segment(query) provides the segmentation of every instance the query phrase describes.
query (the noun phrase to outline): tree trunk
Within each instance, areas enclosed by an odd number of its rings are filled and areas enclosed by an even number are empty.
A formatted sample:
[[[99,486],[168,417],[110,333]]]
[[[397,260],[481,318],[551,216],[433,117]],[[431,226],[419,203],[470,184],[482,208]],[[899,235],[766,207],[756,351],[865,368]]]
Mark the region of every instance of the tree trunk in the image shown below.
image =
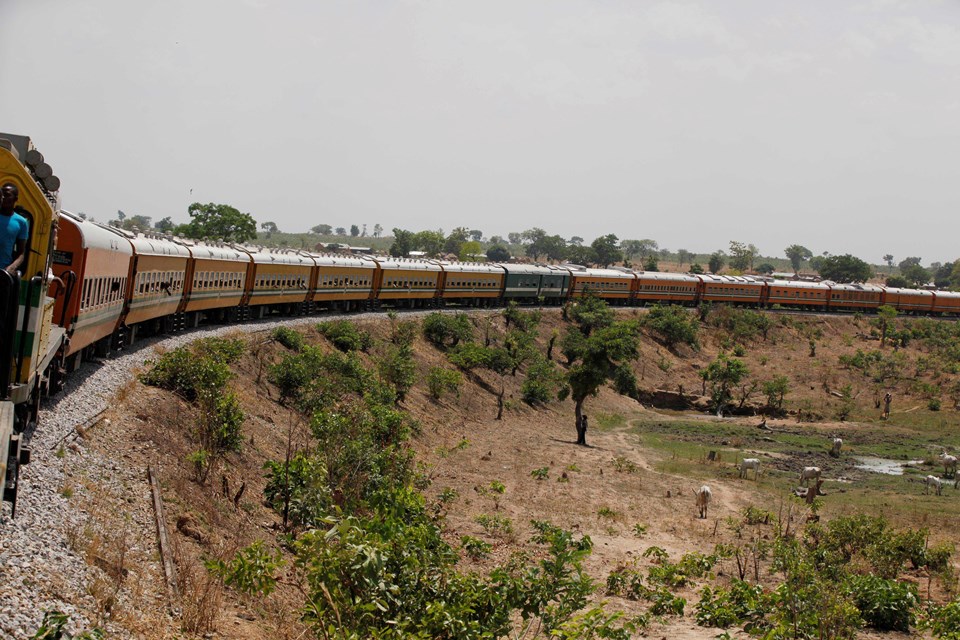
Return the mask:
[[[580,445],[586,445],[586,432],[583,428],[582,408],[585,398],[576,401],[575,412],[576,419],[577,441],[576,443]]]
[[[548,346],[547,352],[546,356],[548,361],[552,361],[552,352],[555,344],[556,336],[551,336]]]

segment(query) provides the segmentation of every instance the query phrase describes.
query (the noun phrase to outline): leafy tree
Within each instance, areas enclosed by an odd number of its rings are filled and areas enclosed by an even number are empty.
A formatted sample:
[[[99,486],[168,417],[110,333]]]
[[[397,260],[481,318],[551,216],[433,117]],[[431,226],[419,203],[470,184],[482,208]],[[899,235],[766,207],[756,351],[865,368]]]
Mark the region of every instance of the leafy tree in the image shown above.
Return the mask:
[[[584,266],[597,263],[598,259],[595,251],[591,246],[573,245],[568,247],[566,259],[570,263]]]
[[[689,272],[692,274],[703,274],[704,270],[702,266],[698,263],[692,263]]]
[[[595,330],[588,335],[584,334],[584,345],[578,361],[573,364],[567,374],[567,386],[561,392],[563,397],[569,396],[575,401],[575,410],[578,444],[586,445],[586,431],[583,426],[583,406],[587,397],[597,394],[602,385],[618,376],[618,369],[624,364],[628,363],[637,357],[639,344],[639,324],[635,321],[620,321]]]
[[[501,244],[490,246],[486,253],[488,260],[492,262],[505,262],[510,260],[511,256],[509,250]]]
[[[748,369],[745,363],[736,358],[731,358],[722,352],[715,360],[699,372],[701,377],[710,385],[712,403],[718,414],[722,413],[723,409],[730,401],[732,397],[731,391],[748,375]]]
[[[434,231],[424,230],[415,234],[414,239],[414,244],[417,249],[423,251],[429,256],[433,257],[437,256],[443,251],[445,240],[444,234],[440,230]]]
[[[445,238],[443,246],[443,252],[450,254],[459,255],[461,251],[462,246],[467,240],[469,236],[469,230],[464,227],[457,227]]]
[[[610,326],[614,321],[615,317],[613,312],[604,300],[594,295],[586,295],[569,307],[569,316],[571,320],[585,336],[589,337],[594,330]]]
[[[849,254],[838,256],[826,256],[819,261],[818,271],[823,278],[837,282],[866,282],[872,275],[872,271],[869,265],[864,261]]]
[[[717,251],[710,255],[708,265],[711,273],[717,274],[724,265],[726,258],[724,251]]]
[[[881,305],[877,310],[877,317],[873,322],[879,330],[881,334],[881,348],[885,345],[886,339],[889,331],[897,314],[897,310],[893,307],[889,305]]]
[[[379,363],[379,370],[381,379],[392,385],[396,391],[396,398],[398,403],[403,401],[417,379],[417,370],[416,363],[413,357],[413,351],[410,344],[388,345],[385,355]]]
[[[522,233],[516,232],[508,232],[508,239],[510,244],[514,245],[521,244],[523,239]]]
[[[937,288],[948,288],[950,285],[950,278],[954,267],[956,263],[952,262],[948,262],[939,266],[936,270],[933,277],[934,283]]]
[[[643,268],[646,271],[657,272],[659,271],[658,260],[656,255],[649,255],[644,263]]]
[[[167,216],[154,224],[154,228],[160,231],[164,232],[168,232],[173,230],[175,226],[170,216]]]
[[[310,231],[315,234],[322,235],[331,235],[333,231],[333,227],[328,224],[319,224],[313,227],[312,227]]]
[[[894,259],[894,256],[891,254],[884,254],[883,259],[887,265],[892,268]]]
[[[526,254],[535,260],[543,256],[551,260],[562,260],[566,254],[566,241],[559,235],[548,236],[544,234],[536,237],[534,241],[527,245],[526,250]]]
[[[498,235],[494,235],[489,238],[489,243],[491,246],[498,245],[505,245],[506,243],[502,237]]]
[[[614,234],[608,234],[597,238],[590,244],[596,254],[596,263],[604,267],[623,260],[623,254],[619,247],[619,238]]]
[[[755,269],[758,273],[766,275],[772,274],[776,268],[772,264],[768,263],[762,263]]]
[[[469,235],[471,239],[477,242],[481,241],[483,237],[483,232],[477,229],[473,229],[469,231]]]
[[[187,209],[192,221],[177,228],[178,233],[187,237],[201,239],[218,239],[229,242],[243,242],[254,239],[256,235],[256,222],[250,214],[244,213],[229,205],[210,203],[205,204],[194,203]]]
[[[337,227],[335,230],[335,234],[341,236],[346,236],[347,232],[346,228],[344,227]]]
[[[474,256],[481,255],[483,246],[477,241],[471,241],[473,240],[462,243],[458,257],[460,261],[475,261],[478,259]]]
[[[909,288],[911,284],[909,280],[901,276],[891,276],[886,279],[885,284],[888,287],[905,288]]]
[[[265,222],[260,225],[261,229],[265,230],[269,233],[277,232],[279,230],[277,225],[273,222]]]
[[[930,272],[918,264],[913,263],[900,266],[901,276],[910,282],[915,288],[926,284],[930,281]]]
[[[813,255],[812,251],[801,245],[795,244],[789,246],[785,249],[785,253],[790,261],[795,273],[798,273],[801,265],[804,260],[810,259]]]
[[[693,254],[689,251],[685,249],[677,249],[678,266],[682,268],[685,263],[689,263],[693,258]]]
[[[642,261],[658,250],[658,245],[657,241],[650,239],[643,239],[639,240],[624,240],[621,244],[621,248],[625,256],[631,259],[635,257]]]
[[[359,227],[355,224],[353,224],[350,228],[350,235],[353,237],[357,237],[360,235],[360,231]]]
[[[397,228],[392,229],[394,240],[389,249],[389,254],[394,257],[406,257],[415,245],[415,234],[410,231]]]
[[[579,246],[583,245],[584,240],[585,239],[579,236],[572,236],[569,241],[569,244],[573,246]]]
[[[764,383],[763,387],[763,391],[767,398],[767,405],[778,410],[782,410],[785,395],[789,392],[789,382],[787,377],[782,375],[777,375],[771,380]]]
[[[758,253],[758,249],[752,244],[747,244],[736,241],[730,241],[730,267],[742,272],[753,268],[753,262]]]

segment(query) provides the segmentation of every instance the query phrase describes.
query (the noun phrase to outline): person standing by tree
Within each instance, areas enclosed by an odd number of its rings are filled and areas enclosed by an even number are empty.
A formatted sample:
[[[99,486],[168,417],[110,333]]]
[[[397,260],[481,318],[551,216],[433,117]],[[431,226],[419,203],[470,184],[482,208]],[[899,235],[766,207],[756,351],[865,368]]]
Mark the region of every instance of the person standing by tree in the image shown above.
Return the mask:
[[[27,219],[15,212],[15,207],[19,194],[18,188],[12,183],[7,182],[0,189],[0,263],[6,271],[12,275],[20,269],[24,259],[26,242],[28,238],[29,224]]]
[[[888,391],[884,398],[884,409],[882,414],[881,419],[885,420],[889,418],[890,412],[890,407],[892,400],[892,396]]]

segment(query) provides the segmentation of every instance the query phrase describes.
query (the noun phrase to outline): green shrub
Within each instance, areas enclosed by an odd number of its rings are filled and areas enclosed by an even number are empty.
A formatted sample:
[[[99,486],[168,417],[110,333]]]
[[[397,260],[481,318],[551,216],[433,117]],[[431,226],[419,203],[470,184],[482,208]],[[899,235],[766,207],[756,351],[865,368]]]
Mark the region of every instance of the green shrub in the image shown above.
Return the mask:
[[[492,549],[492,545],[478,538],[471,536],[465,535],[461,537],[461,546],[465,553],[473,560],[479,560],[487,557]]]
[[[643,325],[655,331],[667,346],[673,347],[679,344],[686,344],[699,350],[698,329],[697,318],[684,308],[676,305],[662,306],[658,304],[651,308],[643,320]]]
[[[470,341],[473,336],[473,328],[466,314],[459,313],[452,315],[439,312],[433,312],[424,319],[422,326],[424,337],[433,344],[441,348],[457,346],[462,341]]]
[[[432,367],[428,374],[428,388],[431,394],[435,399],[439,400],[445,392],[453,392],[459,397],[460,391],[462,384],[462,376],[460,372],[439,367]]]
[[[913,611],[918,602],[915,585],[868,574],[851,576],[847,583],[847,587],[862,618],[867,625],[881,631],[898,631],[907,632],[914,619]]]
[[[278,342],[288,349],[295,351],[301,351],[305,344],[305,338],[300,332],[286,327],[277,327],[271,334],[272,339]]]
[[[941,640],[960,640],[960,600],[956,600],[936,610],[931,620],[930,628],[935,637]]]
[[[734,578],[729,589],[705,587],[701,593],[701,598],[696,607],[695,619],[698,625],[725,628],[746,623],[748,631],[761,628],[765,617],[769,611],[769,604],[761,586],[752,584]]]
[[[249,595],[267,596],[275,589],[277,581],[275,574],[283,565],[281,553],[272,554],[266,549],[263,542],[258,540],[247,547],[239,551],[233,559],[227,562],[219,560],[210,560],[205,563],[208,570],[221,578],[225,584]]]
[[[336,320],[318,324],[317,329],[325,337],[340,351],[347,352],[359,350],[367,351],[373,342],[369,333],[358,329],[353,322],[346,320]]]
[[[170,390],[190,401],[195,400],[201,391],[210,390],[214,393],[223,388],[232,375],[228,365],[242,355],[243,343],[238,340],[225,340],[217,338],[205,338],[163,354],[154,364],[151,370],[141,375],[140,380],[145,384]]]
[[[536,469],[535,469],[530,472],[530,476],[538,480],[545,480],[549,478],[549,467],[541,467]]]
[[[555,398],[562,381],[562,374],[554,363],[544,358],[538,358],[528,367],[526,377],[521,385],[521,392],[523,401],[531,405],[544,404]]]
[[[392,345],[388,347],[378,366],[382,379],[393,386],[396,391],[397,401],[402,402],[417,379],[417,367],[413,355],[412,347],[408,345]]]

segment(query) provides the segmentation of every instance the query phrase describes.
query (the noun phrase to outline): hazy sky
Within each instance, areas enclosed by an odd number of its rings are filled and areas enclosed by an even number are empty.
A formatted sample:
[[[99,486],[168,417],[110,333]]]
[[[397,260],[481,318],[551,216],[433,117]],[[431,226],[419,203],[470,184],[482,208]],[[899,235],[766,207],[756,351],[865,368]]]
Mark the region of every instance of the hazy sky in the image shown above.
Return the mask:
[[[765,255],[779,255],[791,243],[880,263],[882,254],[922,257],[924,264],[960,258],[960,3],[955,0],[757,0],[682,2],[536,0],[415,1],[215,0],[1,0],[0,5],[0,78],[4,91],[0,130],[30,135],[61,179],[64,207],[107,221],[117,210],[185,222],[192,201],[228,203],[286,231],[302,231],[320,223],[426,229],[479,228],[488,236],[540,226],[552,234],[656,239],[662,248],[710,252],[732,240],[755,243]]]

